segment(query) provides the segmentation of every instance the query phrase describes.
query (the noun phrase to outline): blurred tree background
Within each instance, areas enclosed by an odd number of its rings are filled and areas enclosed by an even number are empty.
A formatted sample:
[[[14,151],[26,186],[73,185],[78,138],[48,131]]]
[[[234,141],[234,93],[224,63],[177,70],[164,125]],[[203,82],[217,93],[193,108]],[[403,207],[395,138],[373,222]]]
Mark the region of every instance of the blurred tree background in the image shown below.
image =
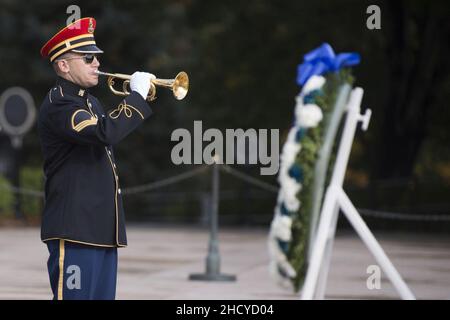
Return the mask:
[[[449,47],[450,31],[450,4],[446,1],[407,0],[399,1],[322,0],[312,1],[211,1],[189,0],[115,1],[26,1],[0,0],[0,58],[1,64],[0,91],[12,86],[22,86],[31,92],[38,107],[56,78],[48,62],[39,55],[40,47],[67,22],[66,8],[73,3],[80,7],[82,17],[93,16],[97,19],[96,40],[105,53],[101,58],[101,71],[131,73],[137,70],[149,71],[162,78],[170,78],[183,69],[190,75],[191,85],[187,98],[180,102],[173,99],[168,91],[159,90],[152,117],[116,148],[116,156],[123,187],[141,185],[192,169],[193,165],[174,166],[170,158],[171,150],[175,143],[170,141],[171,132],[178,127],[193,130],[193,120],[203,120],[203,128],[257,128],[280,129],[280,147],[293,119],[294,97],[300,91],[295,81],[297,68],[304,54],[324,42],[330,43],[337,52],[353,51],[361,53],[362,63],[354,69],[356,85],[365,88],[363,108],[370,107],[374,113],[368,132],[357,132],[345,185],[357,207],[416,214],[448,214],[450,210],[449,194],[450,172],[449,124],[450,78]],[[125,207],[130,220],[199,221],[203,201],[210,190],[210,178],[207,174],[179,184],[152,192],[124,196]],[[231,177],[222,175],[222,200],[220,210],[222,222],[269,225],[277,196],[250,186]],[[30,177],[43,166],[36,126],[24,139],[23,163]],[[365,24],[369,16],[365,11],[373,3],[381,8],[381,30],[369,30]],[[107,106],[113,107],[120,99],[111,94],[105,85],[101,84],[92,91]],[[426,229],[428,224],[402,224],[369,218],[369,224],[387,228],[403,226]],[[256,177],[259,173],[259,166],[235,166],[240,170]],[[258,176],[264,181],[277,185],[276,176]],[[448,222],[431,228],[449,228]],[[40,207],[31,203],[30,208]]]

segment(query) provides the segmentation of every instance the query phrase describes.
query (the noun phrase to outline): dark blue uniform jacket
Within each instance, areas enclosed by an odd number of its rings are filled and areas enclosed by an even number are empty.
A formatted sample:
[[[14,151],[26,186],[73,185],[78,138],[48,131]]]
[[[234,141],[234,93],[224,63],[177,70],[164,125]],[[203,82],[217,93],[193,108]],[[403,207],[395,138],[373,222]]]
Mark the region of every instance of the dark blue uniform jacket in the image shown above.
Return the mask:
[[[133,92],[123,100],[117,107],[105,112],[99,101],[86,90],[62,78],[58,78],[56,85],[48,93],[40,108],[38,127],[44,159],[45,187],[45,201],[41,232],[41,238],[44,242],[51,239],[61,239],[90,245],[112,247],[127,246],[125,220],[118,175],[112,147],[134,130],[152,113],[148,103],[137,92]]]

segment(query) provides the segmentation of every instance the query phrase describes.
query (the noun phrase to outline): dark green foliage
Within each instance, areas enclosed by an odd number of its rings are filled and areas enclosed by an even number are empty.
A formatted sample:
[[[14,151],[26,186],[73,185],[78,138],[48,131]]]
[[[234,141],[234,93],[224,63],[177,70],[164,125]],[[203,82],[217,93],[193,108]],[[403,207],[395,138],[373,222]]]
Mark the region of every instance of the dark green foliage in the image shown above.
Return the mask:
[[[318,158],[319,152],[323,144],[324,138],[334,104],[336,100],[339,87],[346,83],[353,84],[353,79],[349,70],[343,70],[338,73],[333,73],[326,76],[326,82],[320,94],[316,94],[314,101],[322,110],[324,117],[317,127],[308,129],[307,133],[300,142],[302,147],[296,159],[296,163],[300,165],[304,173],[303,177],[302,188],[299,192],[298,196],[300,203],[300,207],[293,220],[292,231],[292,241],[288,257],[291,264],[297,272],[297,276],[294,280],[294,287],[297,291],[302,284],[304,279],[307,267],[307,260],[308,240],[310,229],[310,223],[312,207],[314,174],[315,164]],[[330,173],[333,166],[333,161],[330,161],[329,168]],[[328,180],[330,177],[328,173]],[[332,158],[334,158],[335,152]]]
[[[20,186],[25,189],[32,190],[43,190],[44,186],[43,181],[43,173],[41,167],[25,167],[21,169],[20,176]],[[43,204],[42,198],[24,194],[20,196],[21,198],[21,209],[24,215],[28,217],[39,216],[41,212]]]

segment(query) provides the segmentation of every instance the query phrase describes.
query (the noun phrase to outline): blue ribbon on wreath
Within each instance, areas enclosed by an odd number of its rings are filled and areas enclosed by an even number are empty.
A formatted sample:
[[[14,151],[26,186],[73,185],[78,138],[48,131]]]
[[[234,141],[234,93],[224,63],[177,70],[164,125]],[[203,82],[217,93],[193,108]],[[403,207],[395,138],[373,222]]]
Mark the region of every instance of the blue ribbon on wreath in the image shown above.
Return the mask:
[[[312,75],[322,75],[329,72],[338,72],[341,68],[356,65],[360,63],[360,55],[354,52],[350,53],[343,53],[336,55],[331,46],[327,43],[323,43],[321,46],[304,55],[304,60],[302,64],[298,65],[297,82],[299,85],[303,86]]]

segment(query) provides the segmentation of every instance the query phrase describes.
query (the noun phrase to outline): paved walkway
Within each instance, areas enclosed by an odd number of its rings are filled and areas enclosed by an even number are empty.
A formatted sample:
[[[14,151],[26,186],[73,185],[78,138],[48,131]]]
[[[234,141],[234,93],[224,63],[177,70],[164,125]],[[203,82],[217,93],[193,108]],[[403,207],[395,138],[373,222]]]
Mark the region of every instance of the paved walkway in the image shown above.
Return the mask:
[[[266,249],[267,230],[257,229],[236,229],[220,230],[220,250],[222,261],[222,272],[237,275],[237,281],[229,283],[188,281],[189,274],[204,272],[205,267],[204,262],[207,250],[208,234],[205,229],[159,226],[136,227],[128,227],[129,247],[119,250],[119,269],[117,299],[293,299],[297,299],[298,295],[277,286],[268,276],[268,257]],[[376,234],[381,244],[418,299],[450,299],[450,240],[449,236]],[[51,299],[46,269],[47,249],[39,240],[39,230],[35,228],[2,228],[0,232],[0,299]],[[381,289],[369,290],[366,285],[368,266],[376,263],[358,237],[352,233],[338,235],[333,255],[327,294],[327,298],[338,299],[398,299],[397,294],[382,272]]]

